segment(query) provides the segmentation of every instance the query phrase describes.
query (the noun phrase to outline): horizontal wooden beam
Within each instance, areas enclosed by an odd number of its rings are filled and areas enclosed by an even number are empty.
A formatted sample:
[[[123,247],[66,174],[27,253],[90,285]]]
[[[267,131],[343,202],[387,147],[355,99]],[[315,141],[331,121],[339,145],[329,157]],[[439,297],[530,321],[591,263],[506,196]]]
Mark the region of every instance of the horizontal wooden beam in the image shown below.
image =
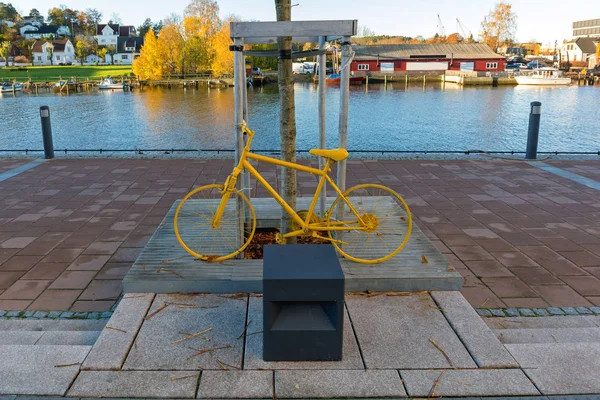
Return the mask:
[[[279,50],[250,50],[248,51],[244,51],[244,55],[250,56],[263,57],[279,57]],[[326,50],[311,50],[307,51],[297,52],[292,52],[292,59],[302,58],[316,56],[326,54]]]
[[[332,20],[328,21],[280,21],[258,22],[232,22],[230,27],[231,37],[245,38],[268,37],[294,36],[301,37],[336,36],[354,36],[357,32],[357,20]]]
[[[250,38],[245,38],[244,43],[247,44],[277,44],[277,37],[252,37]],[[292,42],[297,43],[319,43],[319,36],[309,37],[305,37],[293,36]],[[337,40],[342,38],[344,36],[335,35],[331,36],[326,36],[326,42]]]

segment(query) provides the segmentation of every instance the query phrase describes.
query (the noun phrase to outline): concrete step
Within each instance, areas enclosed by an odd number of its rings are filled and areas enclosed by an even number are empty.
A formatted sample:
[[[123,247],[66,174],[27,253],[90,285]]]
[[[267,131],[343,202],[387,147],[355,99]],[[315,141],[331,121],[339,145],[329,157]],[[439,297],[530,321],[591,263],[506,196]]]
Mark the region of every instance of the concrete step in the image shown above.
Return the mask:
[[[10,331],[0,331],[0,345],[75,345],[93,345],[102,331],[28,331],[12,330]]]
[[[591,328],[581,327],[579,328],[554,328],[520,329],[494,329],[493,331],[502,344],[522,344],[545,343],[600,343],[600,328]]]
[[[0,320],[0,332],[5,331],[23,331],[34,332],[39,331],[43,332],[50,331],[101,331],[107,323],[108,319],[92,320],[45,320],[12,319],[8,320]]]
[[[554,316],[552,317],[491,317],[483,318],[484,322],[492,329],[533,329],[556,328],[595,328],[600,327],[600,317],[596,316]]]

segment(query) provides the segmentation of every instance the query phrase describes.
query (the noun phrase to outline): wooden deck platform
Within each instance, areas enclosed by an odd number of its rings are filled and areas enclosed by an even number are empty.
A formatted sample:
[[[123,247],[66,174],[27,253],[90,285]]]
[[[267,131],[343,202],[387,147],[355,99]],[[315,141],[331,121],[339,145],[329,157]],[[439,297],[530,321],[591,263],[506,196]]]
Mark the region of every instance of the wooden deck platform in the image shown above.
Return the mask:
[[[173,218],[178,201],[172,207],[124,279],[123,286],[125,292],[172,293],[247,293],[262,292],[262,260],[228,260],[218,263],[209,263],[195,259],[186,252],[178,243],[173,230]],[[463,279],[457,271],[448,269],[449,263],[446,259],[420,230],[414,223],[411,237],[405,248],[391,260],[378,264],[371,265],[361,264],[341,258],[341,264],[345,274],[347,292],[366,291],[398,291],[407,292],[429,290],[458,290],[462,288]],[[251,200],[256,212],[257,227],[277,227],[281,216],[281,209],[272,198],[255,198]],[[297,209],[308,209],[311,198],[298,198]],[[388,207],[398,207],[390,198]],[[424,254],[429,263],[424,264],[421,259]],[[199,208],[204,200],[198,200]],[[329,198],[330,203],[335,199]]]

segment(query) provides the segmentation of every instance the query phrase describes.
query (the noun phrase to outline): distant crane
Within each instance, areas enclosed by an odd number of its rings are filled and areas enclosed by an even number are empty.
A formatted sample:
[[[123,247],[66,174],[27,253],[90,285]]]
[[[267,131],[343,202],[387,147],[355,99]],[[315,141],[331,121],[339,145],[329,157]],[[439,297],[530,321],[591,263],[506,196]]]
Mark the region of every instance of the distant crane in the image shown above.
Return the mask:
[[[440,17],[438,13],[437,18],[438,26],[437,24],[438,32],[439,35],[441,39],[442,38],[446,36],[445,28],[443,25]]]
[[[458,18],[456,18],[458,29],[462,34],[463,40],[469,42],[471,41],[473,36],[471,31],[462,24]],[[468,37],[467,35],[468,32]]]

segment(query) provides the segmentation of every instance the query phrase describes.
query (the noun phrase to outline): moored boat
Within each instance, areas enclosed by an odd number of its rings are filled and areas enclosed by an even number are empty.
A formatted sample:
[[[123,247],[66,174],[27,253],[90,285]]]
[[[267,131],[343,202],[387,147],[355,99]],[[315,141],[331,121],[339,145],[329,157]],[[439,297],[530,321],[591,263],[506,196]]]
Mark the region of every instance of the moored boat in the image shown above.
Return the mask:
[[[53,86],[53,88],[54,92],[58,92],[70,90],[76,90],[76,86],[73,82],[69,80],[70,81],[62,81],[56,82]]]
[[[2,82],[0,86],[0,92],[5,93],[10,93],[14,92],[21,91],[24,89],[24,84],[23,84],[16,82]]]
[[[568,85],[571,83],[571,79],[569,78],[562,77],[562,73],[556,68],[546,67],[534,69],[531,74],[524,75],[519,75],[515,76],[515,79],[519,85]]]
[[[102,80],[98,86],[99,90],[100,89],[108,90],[111,89],[115,90],[116,89],[123,90],[127,88],[127,84],[123,82],[117,82],[113,79],[111,78],[107,78]]]
[[[327,75],[326,82],[328,84],[340,84],[341,76],[340,74],[332,74],[328,76]],[[352,76],[352,74],[349,78],[349,81],[351,85],[356,84],[362,84],[364,78],[360,76]]]

